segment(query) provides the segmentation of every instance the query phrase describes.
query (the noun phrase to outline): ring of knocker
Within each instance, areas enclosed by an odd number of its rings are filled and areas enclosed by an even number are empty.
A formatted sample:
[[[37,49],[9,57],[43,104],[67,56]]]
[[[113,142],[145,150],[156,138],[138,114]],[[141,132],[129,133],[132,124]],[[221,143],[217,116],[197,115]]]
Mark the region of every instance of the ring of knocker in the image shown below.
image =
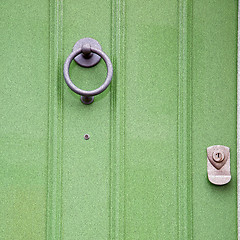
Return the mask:
[[[111,62],[109,58],[101,49],[94,46],[92,46],[85,40],[89,41],[89,37],[85,39],[79,40],[80,41],[84,40],[85,42],[81,47],[76,50],[73,49],[73,51],[67,58],[64,65],[64,70],[63,70],[66,83],[71,90],[80,95],[81,95],[81,99],[82,103],[87,104],[89,104],[93,102],[95,96],[103,92],[109,85],[111,81],[113,74],[113,67]],[[75,58],[81,54],[83,55],[82,61],[85,65],[81,64],[81,60],[80,62],[75,61],[80,65],[84,67],[90,67],[96,65],[99,61],[100,59],[95,60],[93,64],[90,62],[94,54],[96,57],[96,54],[102,58],[106,64],[107,68],[107,75],[106,79],[102,85],[98,88],[94,90],[89,91],[83,90],[74,85],[69,75],[69,68],[72,61]],[[89,61],[90,65],[86,65],[84,61]]]

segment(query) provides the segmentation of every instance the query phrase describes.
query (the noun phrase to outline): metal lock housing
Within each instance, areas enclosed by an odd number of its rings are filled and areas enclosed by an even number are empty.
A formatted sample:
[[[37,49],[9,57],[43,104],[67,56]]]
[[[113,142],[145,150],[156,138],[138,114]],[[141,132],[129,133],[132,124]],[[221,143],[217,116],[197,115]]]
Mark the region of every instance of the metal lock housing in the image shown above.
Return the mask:
[[[227,147],[222,145],[215,145],[207,148],[207,166],[208,178],[210,182],[216,185],[222,185],[226,184],[231,180],[230,165],[230,148]]]

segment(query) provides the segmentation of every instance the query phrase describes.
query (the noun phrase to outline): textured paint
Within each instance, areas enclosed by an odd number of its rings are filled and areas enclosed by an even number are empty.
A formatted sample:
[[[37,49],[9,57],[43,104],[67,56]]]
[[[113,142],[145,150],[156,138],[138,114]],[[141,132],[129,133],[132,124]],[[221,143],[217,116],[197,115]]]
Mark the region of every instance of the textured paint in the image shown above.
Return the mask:
[[[11,1],[1,1],[0,29],[1,33],[0,42],[1,49],[0,54],[1,60],[0,69],[1,73],[0,88],[0,183],[0,239],[8,240],[13,239],[23,240],[30,239],[45,239],[46,219],[47,184],[48,128],[48,94],[49,70],[49,4],[47,0],[39,1]]]
[[[192,73],[193,79],[192,89],[193,93],[192,132],[193,180],[193,233],[194,239],[237,239],[237,198],[236,194],[237,190],[236,163],[236,132],[237,84],[237,67],[236,63],[237,51],[237,1],[200,1],[195,1],[193,5],[193,49],[192,53],[193,59]],[[207,181],[203,181],[203,177],[200,173],[206,171],[206,162],[197,160],[205,157],[207,153],[199,150],[215,144],[230,146],[231,156],[231,169],[232,179],[230,183],[221,187],[212,185]],[[221,227],[216,223],[222,221],[225,225]]]
[[[59,0],[23,1],[1,1],[0,29],[2,33],[0,40],[1,51],[0,110],[0,151],[1,155],[0,188],[0,239],[74,239],[89,240],[114,239],[118,240],[199,239],[237,239],[236,144],[236,65],[237,43],[237,1],[218,0],[212,1],[169,0],[137,1],[116,0],[68,1]],[[94,103],[88,106],[81,104],[79,96],[73,93],[65,84],[62,72],[64,62],[76,41],[84,37],[96,38],[113,62],[114,76],[110,87],[95,99]],[[231,166],[232,180],[228,185],[220,187],[210,184],[207,179],[207,162],[206,147],[220,143],[231,148]],[[106,65],[101,61],[96,67],[88,69],[82,68],[75,63],[71,63],[70,76],[75,84],[85,90],[96,89],[106,78]],[[91,135],[89,141],[84,139],[85,134]]]

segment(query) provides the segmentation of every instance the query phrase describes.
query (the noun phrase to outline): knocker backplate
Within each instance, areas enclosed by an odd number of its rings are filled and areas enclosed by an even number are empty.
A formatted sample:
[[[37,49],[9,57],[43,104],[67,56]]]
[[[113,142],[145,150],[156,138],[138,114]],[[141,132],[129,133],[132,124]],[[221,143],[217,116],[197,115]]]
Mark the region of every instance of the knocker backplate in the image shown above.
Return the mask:
[[[101,57],[94,53],[91,53],[90,57],[85,57],[82,52],[81,54],[74,58],[74,59],[76,63],[83,67],[92,67],[96,65],[101,59]],[[82,47],[85,44],[90,44],[90,46],[96,48],[100,50],[102,49],[100,44],[95,39],[89,38],[83,38],[76,42],[73,48],[73,51],[75,51]]]

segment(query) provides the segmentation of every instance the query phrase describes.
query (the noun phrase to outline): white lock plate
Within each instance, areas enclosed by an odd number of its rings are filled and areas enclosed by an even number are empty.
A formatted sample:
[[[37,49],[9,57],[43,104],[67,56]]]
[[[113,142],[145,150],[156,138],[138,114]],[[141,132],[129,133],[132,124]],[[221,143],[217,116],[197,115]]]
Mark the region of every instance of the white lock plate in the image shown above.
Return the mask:
[[[208,178],[210,182],[216,185],[222,185],[226,184],[231,180],[230,165],[230,148],[227,147],[222,145],[214,145],[216,146],[211,146],[207,148],[207,166]]]

